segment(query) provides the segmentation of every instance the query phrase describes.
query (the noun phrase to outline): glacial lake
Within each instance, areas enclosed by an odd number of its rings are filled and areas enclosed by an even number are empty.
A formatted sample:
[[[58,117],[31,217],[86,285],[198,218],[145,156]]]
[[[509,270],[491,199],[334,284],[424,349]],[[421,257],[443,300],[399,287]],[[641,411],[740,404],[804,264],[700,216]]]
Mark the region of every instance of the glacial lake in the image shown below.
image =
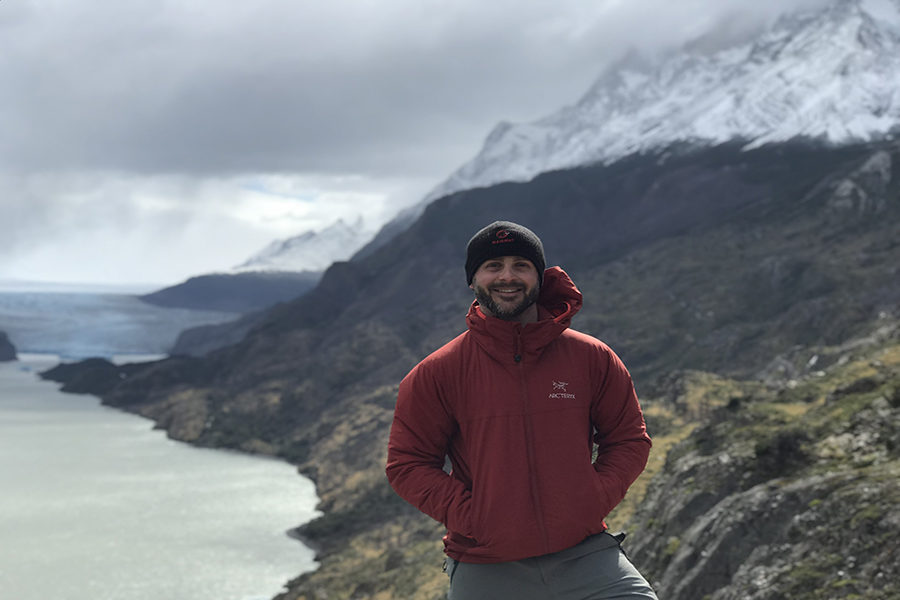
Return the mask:
[[[54,356],[26,355],[18,362],[0,363],[0,597],[23,600],[267,600],[278,594],[287,581],[316,567],[313,552],[285,532],[315,517],[317,500],[313,484],[285,462],[233,452],[203,449],[170,440],[148,420],[100,405],[97,397],[59,393],[57,384],[40,380],[36,373],[57,364]]]

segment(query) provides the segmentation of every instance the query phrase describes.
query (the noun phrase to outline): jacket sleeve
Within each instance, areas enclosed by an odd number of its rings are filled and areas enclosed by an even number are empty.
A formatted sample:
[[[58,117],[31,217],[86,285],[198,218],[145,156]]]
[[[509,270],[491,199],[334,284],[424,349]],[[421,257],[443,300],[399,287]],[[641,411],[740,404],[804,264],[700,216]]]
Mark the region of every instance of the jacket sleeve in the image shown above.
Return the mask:
[[[468,537],[472,537],[471,508],[471,493],[464,484],[444,471],[445,458],[450,440],[457,429],[457,424],[444,403],[439,386],[432,372],[420,364],[401,382],[389,440],[386,473],[389,483],[399,495],[419,510],[445,525],[449,530]]]
[[[591,414],[595,433],[594,440],[598,447],[594,468],[608,497],[609,506],[602,507],[606,515],[624,498],[627,490],[645,468],[652,443],[647,431],[641,408],[630,375],[625,366],[612,350],[606,348],[605,366],[601,376],[601,383],[593,404]]]

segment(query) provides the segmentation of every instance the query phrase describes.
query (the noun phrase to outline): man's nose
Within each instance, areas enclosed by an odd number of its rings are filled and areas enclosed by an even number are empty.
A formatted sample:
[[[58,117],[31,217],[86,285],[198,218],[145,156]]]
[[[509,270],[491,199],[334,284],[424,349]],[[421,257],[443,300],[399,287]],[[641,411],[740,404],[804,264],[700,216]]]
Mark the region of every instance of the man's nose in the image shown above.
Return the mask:
[[[505,265],[501,271],[498,275],[498,279],[502,281],[508,281],[517,279],[517,275],[515,273],[511,265]]]

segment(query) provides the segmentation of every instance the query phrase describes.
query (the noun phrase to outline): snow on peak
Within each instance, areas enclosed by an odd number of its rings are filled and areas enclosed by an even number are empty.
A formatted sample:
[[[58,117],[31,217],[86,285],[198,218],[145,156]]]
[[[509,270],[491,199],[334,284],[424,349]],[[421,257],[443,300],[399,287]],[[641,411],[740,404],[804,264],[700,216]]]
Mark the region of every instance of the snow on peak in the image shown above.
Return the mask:
[[[335,262],[347,260],[373,237],[374,232],[364,226],[362,216],[356,222],[349,224],[340,219],[328,227],[317,232],[312,230],[287,239],[274,241],[240,265],[233,268],[232,272],[263,271],[323,271]]]
[[[900,124],[900,0],[839,0],[819,10],[783,16],[756,39],[709,54],[686,49],[648,67],[625,62],[605,73],[577,103],[526,125],[502,122],[489,134],[480,153],[429,194],[428,201],[456,191],[508,181],[526,181],[543,172],[601,162],[610,163],[629,154],[661,148],[680,141],[705,146],[741,139],[750,147],[801,137],[816,138],[834,144],[889,136]]]

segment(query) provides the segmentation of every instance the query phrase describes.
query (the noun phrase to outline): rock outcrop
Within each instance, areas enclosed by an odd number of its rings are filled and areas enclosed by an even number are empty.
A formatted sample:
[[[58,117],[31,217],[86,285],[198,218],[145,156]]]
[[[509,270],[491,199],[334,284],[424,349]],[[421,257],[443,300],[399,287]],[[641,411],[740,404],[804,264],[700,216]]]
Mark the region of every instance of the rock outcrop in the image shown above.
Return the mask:
[[[673,599],[751,600],[850,598],[895,598],[900,596],[900,550],[892,540],[900,539],[900,430],[900,332],[895,322],[878,342],[840,354],[839,362],[823,371],[815,371],[775,388],[761,384],[752,392],[721,407],[688,438],[669,452],[665,466],[653,481],[631,525],[635,529],[630,553],[665,597]]]
[[[0,331],[0,362],[8,362],[17,360],[17,351],[5,332]]]

